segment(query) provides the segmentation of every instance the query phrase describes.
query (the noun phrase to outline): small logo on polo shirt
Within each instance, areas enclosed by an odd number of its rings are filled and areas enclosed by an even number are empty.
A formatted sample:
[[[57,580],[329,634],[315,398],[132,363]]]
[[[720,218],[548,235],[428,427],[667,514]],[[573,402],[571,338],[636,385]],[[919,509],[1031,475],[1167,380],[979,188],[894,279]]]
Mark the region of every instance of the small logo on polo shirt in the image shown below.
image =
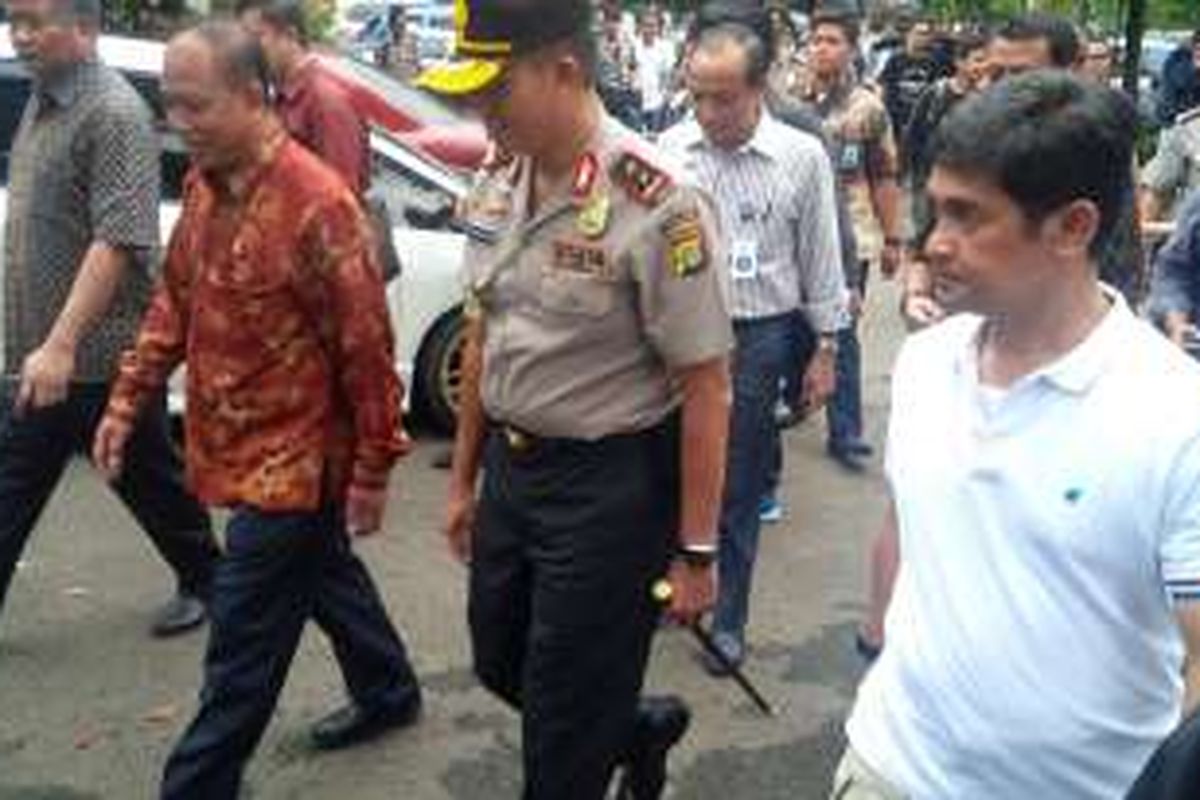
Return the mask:
[[[1072,487],[1065,491],[1063,496],[1066,501],[1071,504],[1075,504],[1083,497],[1083,489],[1076,487]]]

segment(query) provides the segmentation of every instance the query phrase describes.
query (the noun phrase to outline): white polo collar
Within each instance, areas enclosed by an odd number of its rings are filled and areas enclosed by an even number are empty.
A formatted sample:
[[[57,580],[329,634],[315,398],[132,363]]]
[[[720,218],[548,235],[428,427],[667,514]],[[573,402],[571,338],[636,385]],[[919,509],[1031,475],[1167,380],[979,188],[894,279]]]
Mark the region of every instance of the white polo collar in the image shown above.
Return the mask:
[[[1023,377],[1013,384],[1010,389],[1037,383],[1044,383],[1066,393],[1080,395],[1085,394],[1103,373],[1122,338],[1126,338],[1129,324],[1136,319],[1121,294],[1108,285],[1101,284],[1101,290],[1112,305],[1101,322],[1074,348],[1053,362]],[[984,329],[984,320],[980,316],[972,334],[968,337],[956,361],[957,370],[977,383],[979,379],[978,362],[980,338]]]

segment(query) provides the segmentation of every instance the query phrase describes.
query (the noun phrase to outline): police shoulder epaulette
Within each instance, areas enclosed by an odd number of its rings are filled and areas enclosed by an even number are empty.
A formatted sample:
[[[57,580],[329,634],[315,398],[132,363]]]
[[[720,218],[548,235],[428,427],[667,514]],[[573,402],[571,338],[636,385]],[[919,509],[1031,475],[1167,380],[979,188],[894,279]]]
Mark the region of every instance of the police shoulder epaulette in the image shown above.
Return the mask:
[[[652,208],[660,203],[673,182],[670,176],[664,171],[633,151],[625,150],[613,161],[610,172],[613,182],[621,187],[637,201]]]
[[[1176,116],[1175,120],[1175,124],[1184,124],[1200,118],[1200,106],[1183,112]]]

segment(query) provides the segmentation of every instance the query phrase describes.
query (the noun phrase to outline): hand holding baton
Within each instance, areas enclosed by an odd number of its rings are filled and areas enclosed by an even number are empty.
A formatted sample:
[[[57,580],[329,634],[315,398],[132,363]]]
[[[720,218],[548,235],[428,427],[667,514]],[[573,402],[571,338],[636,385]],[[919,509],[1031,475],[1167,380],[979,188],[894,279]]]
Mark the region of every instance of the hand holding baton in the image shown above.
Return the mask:
[[[760,711],[768,716],[774,716],[773,708],[745,675],[737,664],[733,663],[714,641],[710,632],[704,628],[700,621],[697,619],[686,625],[703,648],[734,680],[739,687]],[[653,598],[660,603],[666,605],[670,603],[673,593],[673,589],[669,581],[662,579],[655,583],[652,590]]]

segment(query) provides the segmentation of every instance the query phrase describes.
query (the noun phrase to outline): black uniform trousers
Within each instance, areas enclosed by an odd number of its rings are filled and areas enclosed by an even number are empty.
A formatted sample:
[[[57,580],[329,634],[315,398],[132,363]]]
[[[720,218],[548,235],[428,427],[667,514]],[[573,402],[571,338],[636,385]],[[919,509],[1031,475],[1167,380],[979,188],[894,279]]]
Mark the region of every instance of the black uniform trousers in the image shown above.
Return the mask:
[[[0,605],[1,609],[17,564],[30,535],[72,456],[90,454],[94,436],[107,403],[110,387],[108,383],[73,383],[64,403],[15,415],[12,408],[17,384],[6,380],[0,411]],[[169,436],[164,396],[160,396],[149,402],[136,422],[124,458],[125,468],[113,488],[175,573],[181,590],[205,597],[219,553],[207,511],[184,486],[182,461]]]
[[[244,507],[235,510],[226,528],[226,553],[216,571],[210,608],[210,630],[199,710],[166,764],[161,797],[173,800],[205,800],[237,797],[244,766],[257,744],[275,708],[306,622],[312,618],[330,639],[351,699],[365,709],[401,708],[419,700],[420,690],[403,644],[362,561],[352,552],[340,506],[329,506],[317,512],[275,513]]]
[[[494,427],[485,446],[483,482],[471,560],[469,615],[476,671],[485,686],[522,712],[525,800],[601,800],[616,766],[628,754],[649,647],[661,609],[652,598],[653,583],[665,574],[678,523],[680,496],[680,451],[677,418],[652,429],[598,440],[529,439]]]

